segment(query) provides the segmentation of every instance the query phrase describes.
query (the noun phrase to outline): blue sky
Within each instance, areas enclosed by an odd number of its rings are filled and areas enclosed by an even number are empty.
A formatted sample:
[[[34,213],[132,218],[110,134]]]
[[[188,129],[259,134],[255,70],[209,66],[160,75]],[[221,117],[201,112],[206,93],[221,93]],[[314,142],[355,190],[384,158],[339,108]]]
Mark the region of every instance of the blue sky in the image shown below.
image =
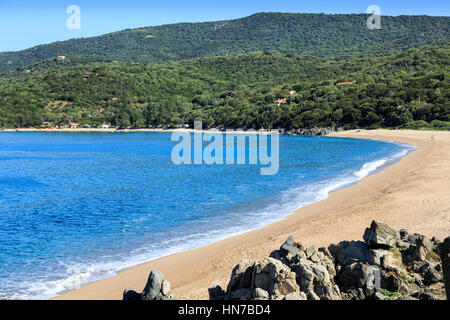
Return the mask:
[[[193,22],[210,21],[237,18],[264,11],[311,13],[364,13],[369,5],[378,5],[381,9],[381,15],[422,15],[449,16],[450,10],[450,1],[446,0],[369,0],[311,0],[307,1],[299,0],[171,0],[128,0],[124,1],[104,0],[42,0],[38,1],[24,0],[0,0],[0,51],[14,51],[28,48],[35,45],[74,38],[94,36],[124,29],[180,22]],[[66,21],[70,15],[65,11],[69,5],[78,5],[81,10],[81,29],[69,30],[66,26]]]

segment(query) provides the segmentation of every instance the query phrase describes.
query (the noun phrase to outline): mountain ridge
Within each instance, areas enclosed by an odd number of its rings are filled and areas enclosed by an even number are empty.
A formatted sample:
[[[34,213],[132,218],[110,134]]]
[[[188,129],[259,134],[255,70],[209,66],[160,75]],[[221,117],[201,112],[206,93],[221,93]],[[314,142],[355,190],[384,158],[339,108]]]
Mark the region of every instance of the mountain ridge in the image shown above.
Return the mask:
[[[368,30],[366,24],[368,14],[326,14],[261,12],[243,18],[205,22],[185,22],[117,31],[94,37],[72,39],[39,45],[25,50],[0,53],[0,72],[6,72],[59,55],[78,54],[98,56],[109,59],[149,63],[173,60],[185,60],[208,56],[222,56],[263,50],[275,50],[285,53],[325,56],[344,53],[399,49],[428,45],[437,45],[445,43],[449,35],[450,17],[414,16],[382,16],[382,30]]]

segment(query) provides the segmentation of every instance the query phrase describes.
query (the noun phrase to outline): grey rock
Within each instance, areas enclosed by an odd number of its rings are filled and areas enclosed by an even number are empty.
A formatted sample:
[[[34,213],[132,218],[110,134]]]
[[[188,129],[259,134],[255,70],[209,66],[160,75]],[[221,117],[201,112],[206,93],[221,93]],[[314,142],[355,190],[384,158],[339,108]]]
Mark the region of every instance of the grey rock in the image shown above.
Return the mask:
[[[292,236],[289,236],[288,238],[280,248],[281,253],[285,256],[289,254],[290,255],[294,256],[300,253],[300,252],[302,248],[301,244],[296,244]]]
[[[381,272],[378,266],[365,264],[360,262],[356,262],[345,266],[341,271],[338,276],[338,283],[342,289],[343,288],[346,290],[352,288],[371,288],[375,285],[375,281]]]
[[[302,292],[305,292],[310,300],[324,299],[325,300],[336,300],[341,298],[339,289],[332,283],[330,275],[325,265],[315,263],[309,260],[301,259],[298,265],[294,266],[293,269],[295,271],[297,282],[300,286]]]
[[[299,291],[300,289],[296,282],[295,275],[288,267],[279,261],[272,258],[265,258],[259,263],[255,265],[253,277],[253,287],[262,289],[269,292],[270,295],[284,296],[292,292]]]
[[[266,291],[260,288],[255,288],[253,294],[254,298],[259,299],[269,299],[269,293]]]
[[[135,291],[131,289],[125,289],[123,295],[123,301],[136,301],[140,300],[140,294]]]
[[[356,262],[363,262],[361,263],[367,262],[366,258],[368,249],[365,243],[360,241],[343,241],[336,245],[333,244],[329,246],[329,250],[333,256],[337,264],[344,266],[351,263]]]
[[[227,292],[230,293],[238,289],[243,288],[250,288],[252,283],[253,272],[255,264],[255,260],[243,259],[238,264],[232,271],[231,277],[227,288]]]
[[[144,289],[140,294],[135,291],[131,289],[125,290],[123,294],[123,300],[135,300],[157,300],[170,299],[174,298],[169,281],[165,280],[163,274],[156,270],[152,270],[149,275],[148,280]]]
[[[408,231],[405,229],[401,229],[400,228],[399,233],[401,240],[406,240],[408,236]]]
[[[293,292],[288,294],[282,299],[285,300],[307,300],[307,297],[305,293],[301,292]]]
[[[420,270],[420,274],[422,275],[424,284],[429,285],[440,282],[442,278],[441,274],[437,271],[434,265],[428,262],[424,264]]]
[[[372,221],[371,226],[365,230],[363,238],[369,248],[375,249],[382,248],[389,248],[394,247],[397,241],[400,237],[399,233],[385,224],[381,222],[377,221]]]
[[[394,254],[389,251],[381,249],[370,249],[366,251],[366,260],[369,264],[374,265],[380,266],[382,265],[382,261],[384,260],[386,256],[390,256],[392,259]]]
[[[434,245],[434,244],[431,240],[426,237],[422,235],[418,235],[416,239],[416,246],[420,247],[421,246],[425,248],[427,252],[432,250]]]
[[[375,296],[374,296],[376,300],[385,300],[386,298],[386,296],[380,292],[377,291],[375,294]]]
[[[305,254],[308,259],[313,255],[315,251],[315,246],[313,245],[311,245],[307,247],[304,251]]]
[[[161,288],[161,292],[163,295],[164,296],[169,296],[171,292],[171,286],[169,281],[165,280],[163,280]]]
[[[153,300],[160,299],[161,297],[161,290],[164,277],[162,273],[156,270],[152,270],[150,273],[147,283],[141,295],[144,300]]]
[[[395,299],[396,300],[401,300],[412,301],[416,301],[420,299],[418,299],[408,295],[403,295],[405,296],[401,296]]]

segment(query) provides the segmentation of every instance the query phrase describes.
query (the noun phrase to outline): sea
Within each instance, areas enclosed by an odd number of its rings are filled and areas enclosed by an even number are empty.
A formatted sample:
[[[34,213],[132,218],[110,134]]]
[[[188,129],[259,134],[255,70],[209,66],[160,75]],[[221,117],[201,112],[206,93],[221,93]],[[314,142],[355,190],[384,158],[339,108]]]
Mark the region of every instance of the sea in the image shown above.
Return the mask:
[[[327,198],[332,191],[352,185],[363,178],[399,160],[413,150],[413,146],[386,141],[323,137],[280,136],[276,151],[279,155],[279,167],[276,175],[261,175],[262,164],[174,164],[171,154],[178,141],[172,141],[170,132],[125,132],[91,133],[35,132],[0,132],[0,299],[47,299],[86,283],[113,276],[119,271],[161,257],[205,245],[235,235],[266,226],[289,215],[296,209]],[[248,149],[251,145],[247,144],[241,148]]]

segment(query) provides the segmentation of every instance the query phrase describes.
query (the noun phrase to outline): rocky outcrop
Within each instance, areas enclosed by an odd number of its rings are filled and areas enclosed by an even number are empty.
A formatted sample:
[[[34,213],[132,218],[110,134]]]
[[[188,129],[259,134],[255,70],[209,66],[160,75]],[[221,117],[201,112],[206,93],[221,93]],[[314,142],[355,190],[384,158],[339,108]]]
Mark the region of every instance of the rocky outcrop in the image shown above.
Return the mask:
[[[174,296],[172,292],[170,282],[165,279],[162,273],[156,270],[151,270],[148,280],[143,292],[139,293],[131,289],[126,289],[123,294],[123,300],[127,301],[150,300],[163,300],[174,299]]]
[[[265,300],[273,299],[296,300],[336,300],[340,299],[353,300],[432,300],[444,298],[443,270],[445,267],[441,264],[438,247],[447,254],[447,269],[448,267],[448,247],[436,240],[417,234],[411,234],[406,230],[396,231],[380,221],[373,221],[370,227],[365,230],[363,237],[364,241],[345,241],[316,250],[314,246],[304,246],[290,237],[283,243],[279,250],[273,251],[268,258],[259,261],[243,260],[234,268],[226,292],[219,286],[210,289],[210,298],[217,299]]]
[[[392,248],[400,238],[399,233],[395,230],[389,227],[383,223],[378,221],[373,221],[370,227],[366,229],[363,238],[369,248],[376,249],[380,248],[384,249],[388,248]]]
[[[270,256],[260,260],[243,259],[233,269],[226,290],[219,285],[209,288],[209,296],[211,300],[389,300],[436,300],[445,299],[444,278],[448,296],[450,289],[450,236],[444,242],[418,234],[411,234],[405,229],[397,231],[378,221],[373,221],[370,227],[365,230],[363,237],[364,241],[343,241],[337,244],[332,244],[327,248],[316,249],[314,245],[305,246],[289,237],[278,250],[273,251]],[[125,290],[123,300],[160,300],[173,298],[170,284],[159,271],[152,271],[143,292],[139,294],[133,290]]]

